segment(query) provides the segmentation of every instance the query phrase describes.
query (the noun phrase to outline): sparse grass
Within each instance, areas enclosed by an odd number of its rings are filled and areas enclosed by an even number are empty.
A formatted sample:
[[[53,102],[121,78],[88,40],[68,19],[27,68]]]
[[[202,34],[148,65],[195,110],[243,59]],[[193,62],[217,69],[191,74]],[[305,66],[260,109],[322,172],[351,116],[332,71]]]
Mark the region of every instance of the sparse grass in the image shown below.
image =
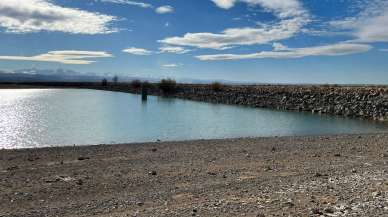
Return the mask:
[[[162,79],[159,84],[159,88],[163,91],[162,92],[166,94],[175,92],[177,87],[176,81],[172,79]]]
[[[212,90],[216,92],[218,92],[222,90],[223,89],[223,85],[219,82],[213,82],[211,85]]]

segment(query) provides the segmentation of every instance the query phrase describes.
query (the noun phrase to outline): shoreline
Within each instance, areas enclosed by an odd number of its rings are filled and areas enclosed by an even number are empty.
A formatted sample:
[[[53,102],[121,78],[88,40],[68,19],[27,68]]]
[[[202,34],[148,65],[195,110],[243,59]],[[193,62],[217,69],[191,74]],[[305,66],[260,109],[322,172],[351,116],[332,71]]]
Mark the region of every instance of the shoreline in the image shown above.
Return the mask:
[[[371,134],[271,137],[142,143],[89,146],[76,146],[29,149],[0,150],[0,217],[78,216],[119,217],[126,216],[303,216],[342,216],[346,215],[369,216],[383,216],[388,214],[388,175],[387,171],[388,157],[388,133]]]

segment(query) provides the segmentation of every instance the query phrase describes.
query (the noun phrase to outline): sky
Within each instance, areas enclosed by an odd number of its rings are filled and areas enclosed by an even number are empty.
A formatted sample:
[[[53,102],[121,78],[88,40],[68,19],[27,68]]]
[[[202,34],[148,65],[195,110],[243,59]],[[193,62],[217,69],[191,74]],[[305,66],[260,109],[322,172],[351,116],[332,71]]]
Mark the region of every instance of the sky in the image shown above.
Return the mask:
[[[323,83],[356,84],[365,83],[388,84],[388,0],[135,0],[0,0],[0,70],[7,71],[32,68],[41,69],[66,69],[103,75],[133,76],[155,78],[193,79],[267,83]]]

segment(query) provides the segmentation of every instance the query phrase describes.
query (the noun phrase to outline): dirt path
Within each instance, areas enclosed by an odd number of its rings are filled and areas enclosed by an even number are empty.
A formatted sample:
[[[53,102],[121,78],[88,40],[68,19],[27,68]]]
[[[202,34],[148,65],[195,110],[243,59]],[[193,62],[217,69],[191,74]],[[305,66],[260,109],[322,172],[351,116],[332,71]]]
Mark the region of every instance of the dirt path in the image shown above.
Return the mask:
[[[118,217],[125,216],[320,216],[388,216],[388,134],[372,135],[335,136],[319,137],[292,137],[176,142],[83,147],[50,148],[34,150],[0,150],[0,217],[82,216]]]

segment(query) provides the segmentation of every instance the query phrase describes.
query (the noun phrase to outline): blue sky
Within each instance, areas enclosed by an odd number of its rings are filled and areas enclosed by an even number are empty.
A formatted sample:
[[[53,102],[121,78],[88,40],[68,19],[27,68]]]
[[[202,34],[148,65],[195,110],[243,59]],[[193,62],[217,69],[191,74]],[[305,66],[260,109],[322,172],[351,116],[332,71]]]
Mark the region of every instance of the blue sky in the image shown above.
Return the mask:
[[[134,76],[158,78],[169,77],[179,79],[183,78],[278,83],[388,83],[388,0],[152,0],[0,0],[0,70],[9,71],[28,68],[49,69],[61,68],[100,74],[114,74],[120,76]]]

